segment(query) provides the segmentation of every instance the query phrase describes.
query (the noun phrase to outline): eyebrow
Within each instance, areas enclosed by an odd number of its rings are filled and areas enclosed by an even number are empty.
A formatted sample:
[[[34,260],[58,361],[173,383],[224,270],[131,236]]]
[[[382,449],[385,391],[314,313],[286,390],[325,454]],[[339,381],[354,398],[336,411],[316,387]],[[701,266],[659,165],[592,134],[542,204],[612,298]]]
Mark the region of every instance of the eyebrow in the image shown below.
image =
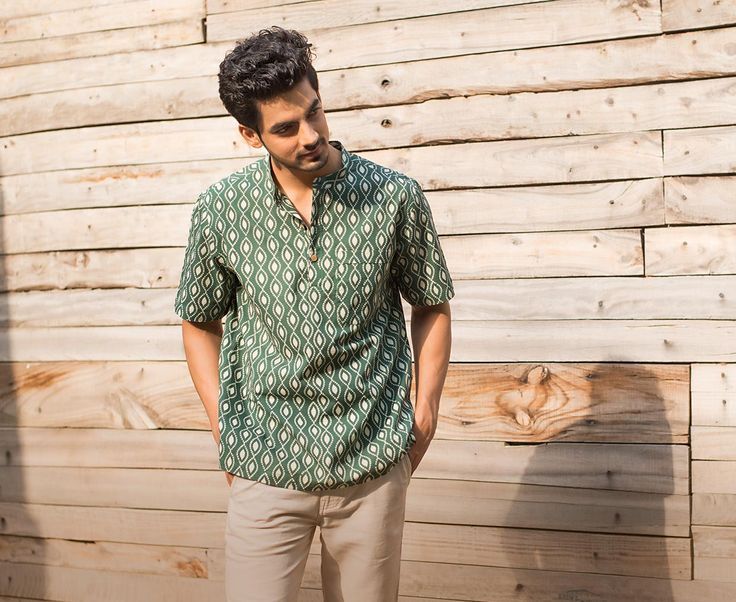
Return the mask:
[[[277,130],[286,125],[290,125],[294,121],[284,121],[274,124],[269,130],[270,133],[275,133]],[[308,109],[307,114],[314,110],[320,103],[320,98],[315,98]]]

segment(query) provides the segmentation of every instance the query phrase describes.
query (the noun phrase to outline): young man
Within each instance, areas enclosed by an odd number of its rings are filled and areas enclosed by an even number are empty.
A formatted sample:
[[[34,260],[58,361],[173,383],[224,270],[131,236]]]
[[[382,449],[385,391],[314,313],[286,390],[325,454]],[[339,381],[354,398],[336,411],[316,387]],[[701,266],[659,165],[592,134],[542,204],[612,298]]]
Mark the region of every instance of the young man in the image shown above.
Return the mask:
[[[240,42],[219,66],[220,97],[249,146],[266,149],[267,155],[209,186],[196,201],[174,310],[183,320],[184,347],[192,379],[205,407],[230,489],[226,533],[226,588],[228,601],[296,601],[316,525],[320,525],[322,586],[325,601],[384,602],[397,601],[406,489],[435,432],[440,397],[447,370],[451,343],[449,299],[455,294],[427,201],[415,179],[351,153],[339,141],[330,139],[308,42],[299,32],[273,27]],[[412,305],[411,334],[415,352],[416,410],[411,405],[412,361],[400,296]]]

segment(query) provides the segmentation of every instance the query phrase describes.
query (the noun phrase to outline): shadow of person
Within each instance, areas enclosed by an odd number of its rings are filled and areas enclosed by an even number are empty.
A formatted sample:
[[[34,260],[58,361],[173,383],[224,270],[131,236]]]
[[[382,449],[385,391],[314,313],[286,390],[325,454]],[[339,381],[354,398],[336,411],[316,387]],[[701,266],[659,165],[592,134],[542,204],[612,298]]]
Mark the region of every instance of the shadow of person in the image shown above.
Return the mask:
[[[29,454],[24,458],[23,450],[34,437],[25,440],[21,439],[21,426],[37,426],[28,423],[27,416],[33,417],[32,412],[23,412],[21,396],[31,397],[33,392],[26,375],[37,367],[19,363],[15,358],[8,330],[20,326],[13,322],[10,307],[8,303],[9,294],[28,284],[21,281],[23,275],[16,260],[2,245],[2,269],[0,273],[0,320],[6,332],[6,336],[0,337],[0,383],[0,429],[4,464],[0,471],[0,575],[0,596],[19,596],[33,598],[43,598],[46,592],[47,570],[43,565],[50,559],[41,524],[45,507],[28,499],[26,470],[33,460],[28,458]],[[7,209],[2,187],[0,187],[0,214],[6,215]],[[0,230],[0,240],[7,240],[4,231]],[[21,295],[16,294],[19,303]]]
[[[671,579],[690,579],[692,573],[690,556],[687,445],[672,445],[687,442],[689,408],[687,367],[612,363],[541,364],[513,365],[518,384],[514,391],[500,391],[496,403],[507,419],[501,426],[506,440],[508,457],[517,467],[517,489],[502,527],[502,556],[515,577],[514,600],[589,602],[666,602],[674,600]]]

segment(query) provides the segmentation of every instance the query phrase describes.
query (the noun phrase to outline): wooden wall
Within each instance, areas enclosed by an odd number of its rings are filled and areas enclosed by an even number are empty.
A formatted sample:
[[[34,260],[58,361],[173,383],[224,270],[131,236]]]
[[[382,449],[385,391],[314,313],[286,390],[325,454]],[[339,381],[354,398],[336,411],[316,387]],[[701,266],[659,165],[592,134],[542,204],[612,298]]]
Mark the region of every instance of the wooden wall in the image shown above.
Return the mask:
[[[19,0],[3,3],[0,32],[0,241],[2,246],[0,436],[4,462],[0,468],[0,600],[197,602],[223,599],[224,522],[228,491],[205,415],[185,365],[178,319],[172,309],[193,200],[203,188],[258,156],[240,137],[217,97],[217,66],[236,40],[272,23],[298,28],[312,41],[332,135],[359,154],[411,174],[425,187],[455,282],[453,349],[437,435],[409,488],[400,600],[628,602],[721,602],[736,599],[736,368],[736,82],[736,3],[732,0],[456,0],[452,1],[266,0]],[[321,600],[317,538],[303,581],[302,601]]]

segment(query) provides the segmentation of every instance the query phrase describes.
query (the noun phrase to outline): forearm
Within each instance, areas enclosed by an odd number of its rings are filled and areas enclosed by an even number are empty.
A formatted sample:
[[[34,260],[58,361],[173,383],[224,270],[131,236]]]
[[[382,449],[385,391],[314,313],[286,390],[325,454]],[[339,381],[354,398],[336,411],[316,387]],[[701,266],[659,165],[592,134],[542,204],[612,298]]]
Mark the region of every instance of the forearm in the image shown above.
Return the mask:
[[[222,333],[222,323],[218,320],[212,322],[200,323],[182,322],[182,334],[186,358],[189,371],[196,390],[203,404],[209,420],[215,442],[219,443],[218,410],[219,386],[219,373],[218,364]]]
[[[449,303],[445,302],[436,306],[412,309],[411,332],[415,364],[415,413],[417,420],[430,424],[433,432],[437,424],[440,400],[449,363],[451,347],[451,316]]]

